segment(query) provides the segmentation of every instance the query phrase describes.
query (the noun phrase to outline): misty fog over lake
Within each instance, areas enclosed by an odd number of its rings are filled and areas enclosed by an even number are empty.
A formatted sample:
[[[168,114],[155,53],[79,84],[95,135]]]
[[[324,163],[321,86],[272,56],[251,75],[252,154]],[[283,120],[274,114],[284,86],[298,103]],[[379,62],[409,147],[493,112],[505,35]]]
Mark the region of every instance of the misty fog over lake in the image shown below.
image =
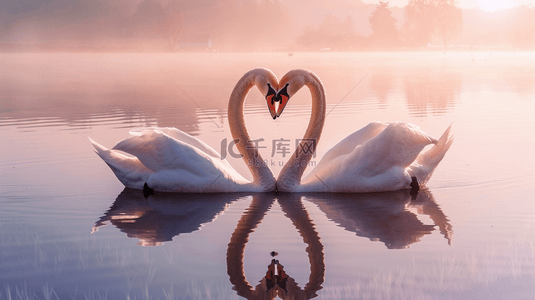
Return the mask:
[[[428,298],[528,298],[534,296],[533,203],[535,164],[532,153],[535,140],[533,53],[416,53],[333,53],[248,54],[1,54],[0,63],[3,67],[0,104],[0,184],[1,298],[8,299],[20,294],[31,299],[131,299],[135,298],[168,299],[257,299],[266,292],[265,277],[273,250],[289,278],[286,295],[323,299]],[[414,123],[433,136],[439,136],[450,123],[455,123],[455,141],[425,189],[412,196],[409,191],[369,194],[157,194],[144,198],[142,191],[126,189],[94,152],[87,136],[108,147],[127,137],[130,129],[141,126],[172,126],[195,136],[220,152],[223,139],[231,140],[226,108],[230,91],[243,73],[259,65],[269,67],[278,77],[295,67],[313,70],[323,81],[327,95],[327,120],[314,163],[342,138],[373,121],[401,121]],[[260,153],[272,161],[275,176],[288,158],[273,149],[273,140],[291,140],[290,147],[302,136],[311,113],[309,92],[297,93],[281,118],[273,120],[269,114],[262,94],[252,89],[245,104],[245,121],[252,138],[262,138]],[[227,156],[230,164],[244,176],[251,177],[243,160]]]
[[[215,0],[23,0],[0,2],[0,299],[523,299],[535,299],[535,30],[534,1],[419,0],[363,1]],[[317,178],[328,189],[322,193],[284,191],[262,192],[171,193],[152,190],[145,178],[136,190],[122,184],[142,177],[163,160],[165,174],[168,154],[189,148],[170,160],[191,172],[190,183],[212,171],[199,157],[240,173],[244,183],[255,179],[242,155],[257,150],[276,179],[286,163],[302,150],[309,121],[320,113],[317,93],[305,87],[294,95],[290,87],[265,85],[248,91],[243,109],[244,122],[255,150],[240,152],[233,132],[241,105],[228,106],[231,94],[242,76],[254,68],[268,68],[280,79],[292,69],[307,69],[316,75],[325,90],[325,118],[321,137],[310,157],[303,175]],[[453,142],[425,185],[414,176],[409,189],[370,193],[342,193],[312,171],[333,149],[358,130],[374,122],[410,122],[429,135],[423,141],[430,144],[452,126]],[[133,134],[145,138],[148,131],[177,147],[142,160],[113,151],[141,173],[126,172],[98,156]],[[409,145],[409,138],[392,137],[370,154],[380,157],[388,144]],[[364,171],[374,174],[381,164],[406,172],[390,161],[395,154],[378,160]],[[358,167],[332,159],[325,168],[333,172]],[[339,156],[361,153],[363,142]],[[348,176],[339,180],[351,185],[362,179]],[[231,176],[228,171],[207,186]],[[145,149],[159,149],[152,139]],[[188,140],[176,142],[173,133]],[[279,116],[272,109],[285,108]]]

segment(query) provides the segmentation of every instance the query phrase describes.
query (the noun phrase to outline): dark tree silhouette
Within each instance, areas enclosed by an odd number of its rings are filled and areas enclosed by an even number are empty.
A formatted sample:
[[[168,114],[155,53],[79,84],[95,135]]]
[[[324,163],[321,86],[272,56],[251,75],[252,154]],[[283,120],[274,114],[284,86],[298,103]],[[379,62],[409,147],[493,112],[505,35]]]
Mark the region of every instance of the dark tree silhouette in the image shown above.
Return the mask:
[[[193,33],[196,31],[202,33],[209,33],[213,40],[215,47],[221,49],[243,51],[251,51],[263,49],[271,49],[284,47],[289,39],[288,35],[293,33],[292,24],[293,20],[283,6],[278,0],[247,1],[239,0],[210,0],[205,3],[211,2],[212,5],[203,10],[190,10],[185,17],[185,26],[184,33]]]
[[[443,41],[445,47],[447,47],[447,42],[460,33],[462,28],[462,12],[460,8],[456,7],[455,0],[410,0],[405,9],[406,22],[404,26],[406,42],[409,46],[418,47],[422,47],[427,45],[435,35]]]
[[[462,12],[461,8],[455,6],[455,0],[436,0],[435,8],[436,16],[436,33],[440,39],[441,38],[443,42],[444,48],[447,48],[447,44],[455,37],[461,33],[463,21]]]
[[[178,40],[179,35],[182,33],[184,20],[183,14],[180,9],[178,1],[174,0],[170,0],[167,5],[164,9],[162,16],[160,18],[159,26],[160,32],[164,39],[166,39],[168,43],[168,50],[174,50]]]
[[[353,20],[348,16],[343,22],[331,14],[327,14],[320,24],[318,28],[308,27],[296,38],[296,43],[307,48],[314,49],[318,49],[329,48],[335,50],[347,50],[359,46],[359,42],[361,41],[361,37],[353,30]]]
[[[134,27],[134,35],[138,37],[151,38],[158,36],[159,26],[159,19],[163,16],[164,12],[163,8],[158,1],[154,0],[145,0],[139,4],[135,13],[132,18]]]
[[[433,32],[433,9],[432,0],[410,0],[408,4],[405,8],[405,14],[406,20],[404,26],[405,40],[408,45],[414,47],[422,47],[427,45],[431,40]]]
[[[389,7],[389,2],[385,2],[379,1],[374,12],[373,11],[369,19],[370,25],[373,32],[371,37],[371,41],[372,45],[382,48],[389,48],[394,47],[399,44],[399,33],[396,27],[396,19],[392,15],[392,13]]]
[[[520,6],[516,10],[516,19],[513,25],[509,35],[512,45],[518,48],[525,49],[535,49],[535,7]]]
[[[6,11],[2,9],[0,9],[0,41],[3,37],[3,36],[7,31],[7,22],[6,20],[8,15]]]

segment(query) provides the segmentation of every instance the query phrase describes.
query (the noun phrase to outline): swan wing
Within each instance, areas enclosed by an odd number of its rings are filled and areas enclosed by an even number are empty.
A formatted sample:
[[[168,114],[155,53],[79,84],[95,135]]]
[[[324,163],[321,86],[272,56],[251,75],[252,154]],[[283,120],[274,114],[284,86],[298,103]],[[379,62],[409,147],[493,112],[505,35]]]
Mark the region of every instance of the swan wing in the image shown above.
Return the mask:
[[[366,126],[356,131],[348,136],[338,143],[325,153],[321,160],[318,164],[318,168],[322,165],[327,164],[337,158],[348,154],[352,152],[358,146],[366,142],[381,133],[388,125],[388,123],[380,122],[371,122]]]
[[[175,139],[183,142],[194,147],[215,158],[221,158],[221,155],[211,147],[205,143],[201,140],[194,137],[176,128],[168,127],[141,127],[132,129],[129,133],[134,136],[140,136],[148,132],[152,132],[156,130],[165,134]]]
[[[396,122],[390,124],[379,134],[365,143],[357,147],[347,158],[347,167],[350,168],[351,164],[363,166],[371,174],[379,174],[393,167],[398,167],[405,168],[412,164],[416,159],[419,153],[429,144],[436,144],[437,140],[423,131],[415,125],[401,122]]]
[[[117,177],[125,186],[136,189],[142,189],[145,183],[154,190],[166,192],[217,192],[247,191],[255,188],[246,184],[250,183],[229,165],[227,161],[209,155],[195,147],[173,138],[158,130],[148,130],[121,141],[111,151],[91,140],[98,154],[110,167]]]
[[[408,187],[411,181],[405,169],[413,163],[426,145],[437,143],[436,139],[422,131],[415,125],[399,122],[389,124],[380,133],[358,145],[348,154],[344,154],[336,157],[327,164],[318,165],[318,170],[314,169],[303,181],[303,185],[308,185],[313,189],[325,189],[337,191],[356,192],[367,192],[395,190]]]
[[[398,122],[390,124],[386,123],[374,122],[352,134],[328,151],[316,167],[305,180],[306,181],[311,177],[317,175],[323,178],[332,177],[332,174],[339,172],[350,173],[357,170],[361,175],[365,174],[370,176],[374,176],[382,173],[393,167],[405,168],[413,163],[422,149],[427,145],[438,142],[434,138],[421,130],[416,126],[411,124]]]
[[[209,155],[195,147],[180,140],[175,139],[159,129],[147,130],[124,140],[113,147],[113,150],[119,150],[137,157],[142,164],[149,169],[155,172],[165,170],[181,170],[200,175],[206,175],[217,166],[214,165],[215,160]]]

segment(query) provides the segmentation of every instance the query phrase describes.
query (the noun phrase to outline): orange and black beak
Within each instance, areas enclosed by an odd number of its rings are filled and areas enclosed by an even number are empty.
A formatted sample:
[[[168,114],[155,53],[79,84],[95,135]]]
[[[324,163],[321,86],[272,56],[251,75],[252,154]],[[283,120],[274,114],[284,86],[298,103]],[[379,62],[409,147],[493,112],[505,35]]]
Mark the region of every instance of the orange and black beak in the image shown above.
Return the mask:
[[[268,92],[265,98],[267,102],[268,108],[273,119],[276,119],[277,116],[275,106],[275,102],[277,101],[277,97],[276,92],[268,82]]]
[[[289,100],[290,97],[287,91],[288,84],[287,84],[276,94],[277,100],[275,100],[279,102],[278,110],[276,116],[279,117],[282,113]]]

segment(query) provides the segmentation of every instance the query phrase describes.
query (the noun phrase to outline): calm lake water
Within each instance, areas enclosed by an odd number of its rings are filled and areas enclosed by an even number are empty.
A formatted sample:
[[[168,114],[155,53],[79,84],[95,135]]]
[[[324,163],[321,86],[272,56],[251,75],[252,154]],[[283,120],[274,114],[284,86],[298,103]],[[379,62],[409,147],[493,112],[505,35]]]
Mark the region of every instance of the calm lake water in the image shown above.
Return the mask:
[[[535,299],[535,53],[435,53],[351,53],[239,54],[0,54],[0,299],[271,299],[276,297],[265,276],[274,250],[288,277],[285,291],[280,290],[279,298],[300,299]],[[451,123],[455,124],[455,141],[425,189],[412,197],[407,191],[371,194],[245,194],[191,195],[159,194],[145,198],[140,191],[124,189],[104,162],[95,154],[87,136],[108,147],[128,136],[129,129],[141,126],[173,126],[198,137],[218,151],[230,138],[226,108],[231,89],[244,72],[256,67],[268,67],[280,77],[293,68],[306,68],[315,72],[324,82],[328,100],[327,119],[315,161],[340,140],[372,121],[403,121],[413,123],[438,138]],[[291,151],[305,130],[310,114],[309,92],[303,91],[294,97],[279,120],[272,121],[260,92],[252,89],[245,106],[246,121],[252,139],[261,139],[261,154],[268,158],[276,175],[288,157],[273,147],[274,140],[287,139]],[[227,156],[232,166],[251,179],[244,161]]]

